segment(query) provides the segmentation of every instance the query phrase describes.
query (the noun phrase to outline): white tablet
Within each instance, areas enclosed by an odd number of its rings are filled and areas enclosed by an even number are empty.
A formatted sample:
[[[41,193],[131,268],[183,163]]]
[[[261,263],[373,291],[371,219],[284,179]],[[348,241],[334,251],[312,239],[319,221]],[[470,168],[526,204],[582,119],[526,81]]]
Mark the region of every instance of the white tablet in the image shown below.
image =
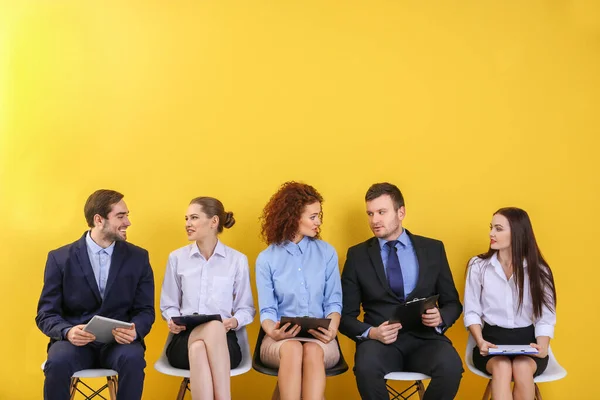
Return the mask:
[[[134,325],[131,323],[125,322],[96,315],[91,320],[83,329],[84,331],[89,332],[95,335],[97,341],[107,343],[114,341],[114,337],[112,333],[112,329],[117,328],[122,328],[129,329]]]
[[[489,348],[488,353],[491,355],[509,355],[530,354],[537,354],[538,350],[528,345],[497,345],[497,348]]]

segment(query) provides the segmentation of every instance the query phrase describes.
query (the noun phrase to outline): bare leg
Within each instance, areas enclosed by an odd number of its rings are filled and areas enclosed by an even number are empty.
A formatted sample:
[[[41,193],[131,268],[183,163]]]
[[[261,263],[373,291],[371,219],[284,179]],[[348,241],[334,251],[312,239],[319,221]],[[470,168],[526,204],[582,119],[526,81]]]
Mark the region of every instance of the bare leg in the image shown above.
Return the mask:
[[[323,400],[326,383],[326,378],[324,364],[324,351],[317,343],[305,342],[303,346],[302,373],[302,400]]]
[[[194,328],[189,338],[190,362],[190,382],[192,390],[192,395],[194,399],[207,400],[231,400],[230,377],[230,369],[229,352],[227,344],[226,333],[222,323],[218,321],[212,321]],[[203,343],[198,348],[194,347],[194,343]]]
[[[280,348],[280,365],[278,373],[278,383],[280,398],[282,400],[301,400],[301,394],[303,351],[301,342],[295,340],[291,340],[284,343]]]
[[[513,360],[512,365],[514,385],[513,396],[515,400],[534,400],[535,391],[533,377],[533,376],[537,367],[535,361],[529,357],[523,356],[519,356]]]
[[[494,356],[488,362],[486,368],[492,376],[492,380],[491,384],[492,388],[492,398],[495,400],[512,400],[513,398],[511,390],[512,368],[512,363],[508,357],[498,356]]]

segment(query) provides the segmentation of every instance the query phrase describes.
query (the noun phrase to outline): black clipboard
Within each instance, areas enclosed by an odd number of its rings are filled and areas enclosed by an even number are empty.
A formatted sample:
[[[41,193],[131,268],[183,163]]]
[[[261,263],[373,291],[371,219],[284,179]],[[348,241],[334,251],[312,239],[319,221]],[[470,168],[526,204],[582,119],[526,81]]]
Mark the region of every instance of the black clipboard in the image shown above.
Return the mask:
[[[308,330],[313,329],[319,332],[318,328],[321,327],[328,329],[331,321],[331,319],[327,318],[301,317],[290,317],[282,316],[280,320],[280,327],[284,326],[286,323],[290,323],[289,331],[294,325],[299,325],[301,329],[297,336],[298,337],[314,338],[314,336],[309,333]]]
[[[427,309],[436,308],[439,295],[434,295],[426,298],[418,298],[402,304],[398,306],[389,321],[391,323],[400,322],[402,325],[402,330],[413,330],[422,326],[423,326],[421,317]]]
[[[175,316],[171,318],[176,325],[185,326],[188,330],[205,323],[211,321],[216,320],[222,322],[222,317],[218,314],[208,314],[210,315],[202,314],[192,314],[194,315],[179,316]]]

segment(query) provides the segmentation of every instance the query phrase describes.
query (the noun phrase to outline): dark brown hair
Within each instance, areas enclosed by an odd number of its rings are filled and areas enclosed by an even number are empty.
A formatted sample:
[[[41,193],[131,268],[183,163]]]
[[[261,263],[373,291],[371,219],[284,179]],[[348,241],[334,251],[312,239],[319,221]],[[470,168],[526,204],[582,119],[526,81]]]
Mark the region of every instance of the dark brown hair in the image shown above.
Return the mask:
[[[518,295],[518,310],[522,307],[523,299],[524,271],[524,261],[526,261],[529,277],[529,283],[533,306],[533,317],[537,318],[541,317],[543,304],[550,309],[555,310],[557,299],[553,275],[537,244],[530,219],[526,211],[515,207],[506,207],[496,211],[493,215],[500,214],[507,218],[511,232],[511,247],[513,272]],[[497,251],[490,247],[487,252],[476,256],[481,259],[490,259]]]
[[[385,182],[381,183],[376,183],[372,185],[368,190],[365,196],[365,201],[370,201],[375,199],[383,195],[389,195],[394,205],[396,212],[400,207],[405,206],[404,199],[402,194],[398,187],[392,184]]]
[[[306,184],[291,181],[283,184],[280,188],[270,199],[264,208],[261,218],[262,223],[261,230],[261,234],[264,240],[268,244],[279,244],[287,240],[292,240],[298,231],[300,218],[306,206],[316,202],[323,203],[323,198],[315,188]],[[316,234],[316,239],[320,236]]]
[[[91,194],[88,198],[84,206],[84,213],[87,223],[90,228],[94,228],[94,216],[97,214],[106,219],[111,211],[114,205],[123,199],[124,195],[113,190],[101,189]]]
[[[197,204],[202,208],[202,212],[210,218],[217,216],[219,220],[218,233],[222,232],[224,228],[231,228],[235,223],[235,219],[232,212],[225,212],[223,204],[218,199],[211,197],[197,197],[191,200],[190,204]]]

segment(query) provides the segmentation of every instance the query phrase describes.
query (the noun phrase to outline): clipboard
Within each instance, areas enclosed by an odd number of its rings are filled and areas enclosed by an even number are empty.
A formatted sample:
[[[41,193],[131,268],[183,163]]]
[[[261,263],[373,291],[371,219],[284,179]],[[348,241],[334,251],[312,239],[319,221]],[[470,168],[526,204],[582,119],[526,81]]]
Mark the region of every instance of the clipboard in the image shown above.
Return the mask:
[[[177,325],[184,326],[189,330],[207,322],[216,320],[222,322],[221,314],[192,314],[194,315],[179,316],[175,316],[171,318],[173,322]]]
[[[96,314],[85,326],[83,329],[85,331],[91,333],[96,337],[96,341],[104,343],[109,343],[115,341],[112,331],[115,328],[121,328],[130,329],[134,324],[122,321],[100,316]]]
[[[497,348],[488,348],[488,355],[524,355],[530,354],[528,355],[538,354],[538,350],[533,347],[529,345],[497,345]]]
[[[295,325],[300,325],[301,330],[296,337],[314,338],[314,336],[309,333],[308,330],[313,329],[318,331],[318,327],[322,327],[329,330],[331,319],[327,318],[301,317],[292,317],[282,316],[280,320],[280,326],[282,326],[289,322],[290,326],[288,330]]]
[[[400,322],[402,325],[402,330],[414,330],[422,326],[423,326],[421,317],[427,309],[436,308],[439,295],[434,295],[426,298],[417,298],[399,305],[396,309],[393,315],[389,318],[389,322],[392,323]]]

